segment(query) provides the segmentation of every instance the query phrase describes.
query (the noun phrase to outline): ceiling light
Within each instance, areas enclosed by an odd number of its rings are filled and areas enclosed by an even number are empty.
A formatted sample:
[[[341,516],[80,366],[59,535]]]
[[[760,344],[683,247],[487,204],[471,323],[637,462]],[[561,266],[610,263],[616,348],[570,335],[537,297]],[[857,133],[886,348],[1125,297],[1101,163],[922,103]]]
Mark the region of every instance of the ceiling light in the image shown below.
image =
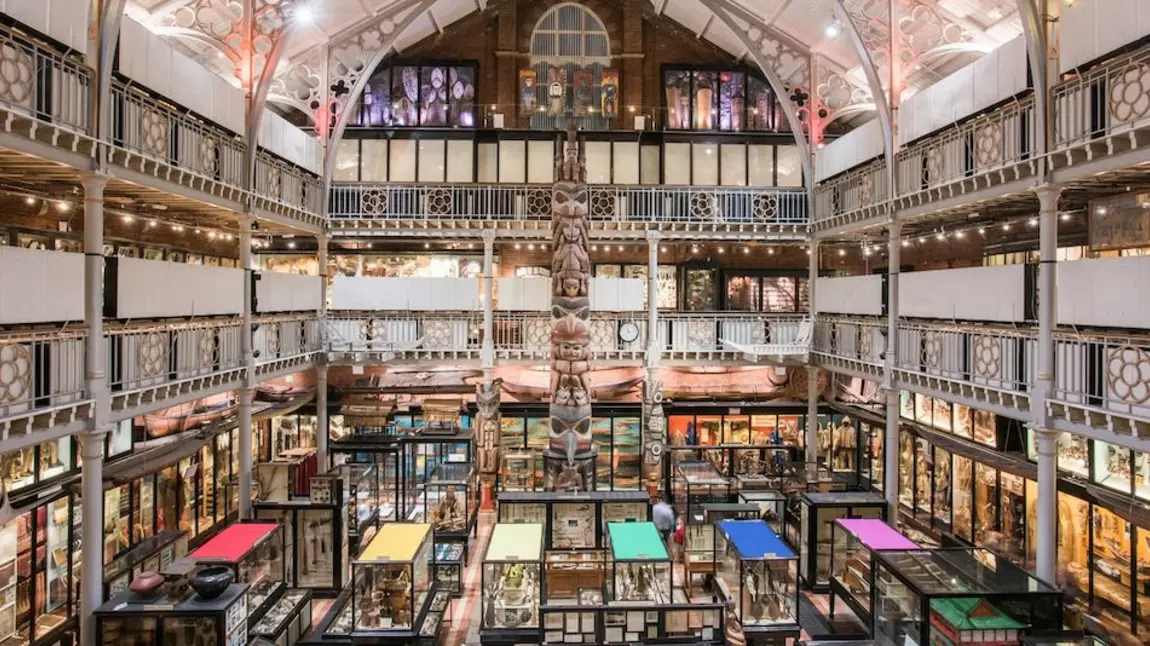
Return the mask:
[[[750,252],[750,248],[748,247],[743,247],[743,253],[745,254],[749,254]]]
[[[1065,222],[1070,220],[1072,216],[1071,215],[1067,213],[1063,213],[1060,217],[1061,221]]]
[[[183,225],[175,224],[173,225],[172,226],[172,230],[176,232],[182,232],[184,229]]]
[[[692,249],[692,253],[698,253],[699,251],[699,250],[698,246],[694,245],[693,245],[691,251]]]
[[[61,212],[68,212],[72,206],[67,202],[61,201],[56,204],[57,209]]]
[[[1099,215],[1106,215],[1107,211],[1106,207],[1101,206],[1096,209],[1096,213]]]
[[[924,244],[926,241],[925,237],[919,237],[918,241],[920,244]]]
[[[591,245],[591,246],[590,250],[594,252],[597,251],[598,251],[598,249],[597,245]]]
[[[425,249],[429,249],[430,247],[430,243],[425,243],[424,246]]]
[[[292,241],[287,243],[289,244],[287,245],[289,249],[295,249],[296,247],[296,242]]]
[[[1040,223],[1037,217],[1033,217],[1029,220],[1029,224],[1032,228],[1036,226]]]
[[[153,228],[157,226],[157,222],[153,220],[148,220],[147,223],[147,227],[149,228]]]
[[[999,8],[994,8],[987,12],[987,17],[991,20],[996,21],[1000,20],[1003,16],[1002,12]]]
[[[659,248],[662,253],[666,253],[667,252],[667,248],[666,246],[663,246]]]
[[[979,227],[978,229],[978,233],[981,235],[985,235],[985,227]]]
[[[1002,227],[1003,231],[1010,231],[1011,227],[1011,223],[1004,223]]]
[[[303,23],[312,23],[314,20],[314,15],[310,6],[302,5],[295,8],[293,17],[297,21]]]
[[[956,231],[954,236],[958,239],[963,239],[965,236],[965,232],[963,231]]]
[[[25,198],[25,203],[30,206],[34,205],[36,203],[36,199],[33,197],[29,196]]]
[[[717,251],[720,255],[721,254],[725,253],[725,248],[721,247],[718,247]]]
[[[528,250],[534,251],[535,249],[535,245],[534,243],[530,243],[528,246]]]
[[[128,214],[124,214],[122,217],[122,221],[125,223],[129,223],[133,222],[134,218],[132,216]]]
[[[621,253],[624,249],[623,245],[619,245],[618,244],[617,249]]]
[[[522,247],[520,243],[515,243],[514,247],[516,250],[520,250]]]
[[[774,255],[775,251],[773,247],[771,247],[767,249],[768,256],[769,255]]]
[[[209,239],[213,239],[214,240],[217,236],[216,231],[212,231],[208,233],[208,235]]]
[[[939,241],[943,241],[947,238],[945,232],[940,231],[936,236]]]
[[[864,247],[863,251],[863,255],[869,257],[872,253],[870,248],[868,247]]]
[[[199,234],[201,233],[201,229],[197,228],[194,231],[195,234]]]
[[[808,247],[808,249],[806,249],[806,253],[808,256],[811,255],[811,251]]]
[[[847,254],[846,249],[839,249],[838,251],[838,255],[841,257],[843,257]]]
[[[836,20],[827,25],[825,29],[825,35],[829,38],[835,38],[840,34],[841,30],[841,24]]]
[[[910,241],[905,239],[904,238],[901,242],[901,246],[905,248],[910,246]]]

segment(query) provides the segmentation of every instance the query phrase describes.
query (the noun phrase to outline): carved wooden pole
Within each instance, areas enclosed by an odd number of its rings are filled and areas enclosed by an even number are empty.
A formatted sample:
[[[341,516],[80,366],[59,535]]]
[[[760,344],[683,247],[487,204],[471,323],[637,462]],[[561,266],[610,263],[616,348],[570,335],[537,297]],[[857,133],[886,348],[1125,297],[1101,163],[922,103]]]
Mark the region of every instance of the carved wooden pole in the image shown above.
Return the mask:
[[[476,389],[478,442],[478,468],[481,480],[481,511],[495,511],[494,487],[501,463],[500,428],[500,399],[502,379],[494,379],[477,384]]]
[[[575,122],[568,123],[566,150],[559,140],[556,161],[556,182],[553,188],[553,224],[550,432],[549,448],[544,452],[545,487],[550,490],[589,491],[594,489],[595,453],[590,427],[592,415],[591,392],[588,384],[590,343],[589,306],[589,287],[590,267],[588,237],[588,197],[584,151],[578,139]]]

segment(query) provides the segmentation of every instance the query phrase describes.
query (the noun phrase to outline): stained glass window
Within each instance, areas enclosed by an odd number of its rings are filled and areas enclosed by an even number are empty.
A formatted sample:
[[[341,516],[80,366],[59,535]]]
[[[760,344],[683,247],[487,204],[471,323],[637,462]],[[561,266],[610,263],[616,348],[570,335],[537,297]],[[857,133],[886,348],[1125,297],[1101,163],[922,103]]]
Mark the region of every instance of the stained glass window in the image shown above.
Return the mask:
[[[348,124],[354,127],[475,127],[476,66],[472,64],[456,65],[414,65],[380,66],[368,80],[358,107]]]

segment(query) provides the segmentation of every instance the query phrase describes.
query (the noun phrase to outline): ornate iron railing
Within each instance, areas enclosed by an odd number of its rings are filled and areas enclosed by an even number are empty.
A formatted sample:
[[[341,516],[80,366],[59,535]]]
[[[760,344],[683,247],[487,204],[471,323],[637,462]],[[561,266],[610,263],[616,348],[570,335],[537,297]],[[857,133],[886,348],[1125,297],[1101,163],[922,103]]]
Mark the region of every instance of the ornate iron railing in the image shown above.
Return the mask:
[[[1061,148],[1138,128],[1150,126],[1150,111],[1146,106],[1147,87],[1150,87],[1150,44],[1133,52],[1110,59],[1055,86],[1052,93],[1054,120],[1054,146]]]
[[[277,158],[267,151],[258,150],[254,174],[254,193],[291,207],[298,208],[310,213],[321,213],[323,209],[323,190],[320,178],[299,168]]]
[[[79,328],[67,328],[62,330],[49,330],[5,333],[0,335],[0,420],[80,401],[85,397],[85,364],[86,330]]]
[[[871,162],[818,184],[814,191],[815,214],[814,218],[816,223],[836,220],[847,214],[884,203],[890,198],[886,172],[886,162],[882,158]]]
[[[114,391],[136,390],[244,367],[240,347],[242,326],[238,318],[222,318],[186,322],[168,321],[139,324],[110,325],[105,330],[106,347],[108,364],[108,385]]]
[[[92,76],[91,70],[73,58],[9,26],[0,26],[0,55],[4,67],[3,82],[0,86],[0,103],[9,109],[21,112],[37,119],[90,135],[89,111]]]
[[[598,185],[590,187],[590,218],[598,221],[785,225],[808,225],[810,216],[804,189]],[[356,184],[334,186],[331,191],[330,218],[337,219],[518,220],[551,220],[552,192],[548,185],[474,184]]]

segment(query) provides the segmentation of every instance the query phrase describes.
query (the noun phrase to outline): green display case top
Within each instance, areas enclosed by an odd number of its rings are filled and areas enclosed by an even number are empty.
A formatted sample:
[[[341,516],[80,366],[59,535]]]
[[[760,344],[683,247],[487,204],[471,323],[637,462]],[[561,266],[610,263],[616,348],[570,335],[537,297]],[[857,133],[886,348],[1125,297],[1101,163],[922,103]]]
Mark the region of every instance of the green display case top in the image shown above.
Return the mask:
[[[1011,618],[1000,611],[984,599],[976,597],[962,597],[958,598],[936,599],[931,601],[931,610],[957,630],[1014,630],[1023,629],[1025,625]]]
[[[666,547],[653,522],[622,522],[608,524],[608,530],[613,559],[617,561],[657,561],[669,559]]]

